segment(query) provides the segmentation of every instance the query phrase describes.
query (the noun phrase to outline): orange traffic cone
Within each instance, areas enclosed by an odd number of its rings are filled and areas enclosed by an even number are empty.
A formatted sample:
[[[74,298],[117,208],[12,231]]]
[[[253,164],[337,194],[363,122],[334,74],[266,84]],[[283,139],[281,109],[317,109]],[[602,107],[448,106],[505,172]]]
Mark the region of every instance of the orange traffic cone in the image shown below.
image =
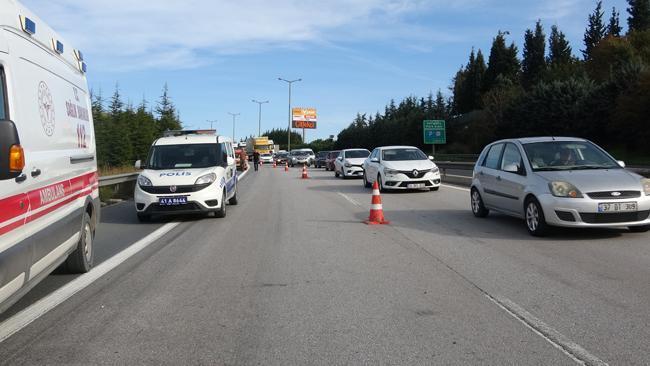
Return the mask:
[[[287,172],[289,171],[289,168],[288,161],[285,166],[285,167],[284,171]]]
[[[261,159],[259,162],[260,167],[261,166],[263,166],[263,162]]]
[[[309,179],[308,173],[307,170],[306,165],[303,165],[302,175],[302,179]]]
[[[373,185],[373,189],[371,205],[369,219],[363,222],[369,225],[382,225],[389,224],[389,221],[385,220],[383,212],[383,207],[379,189],[378,181],[375,181]]]
[[[277,168],[277,164],[275,160],[273,163],[273,168]]]

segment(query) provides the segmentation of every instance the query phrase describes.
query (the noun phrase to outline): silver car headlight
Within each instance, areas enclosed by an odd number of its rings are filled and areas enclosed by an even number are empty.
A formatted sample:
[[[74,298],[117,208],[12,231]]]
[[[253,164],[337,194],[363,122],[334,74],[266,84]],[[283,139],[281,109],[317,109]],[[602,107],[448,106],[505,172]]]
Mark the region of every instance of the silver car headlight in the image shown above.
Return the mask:
[[[347,161],[345,161],[344,166],[349,168],[349,167],[353,166]]]
[[[435,167],[436,168],[431,169],[431,172],[435,174],[438,173],[439,173],[440,169],[439,171],[439,168]]]
[[[644,191],[646,195],[650,195],[650,179],[644,178],[643,180],[642,178],[642,183],[644,190]]]
[[[137,179],[138,185],[144,187],[153,186],[153,185],[150,179],[142,175],[139,175]]]
[[[212,173],[209,174],[205,175],[204,175],[200,177],[196,180],[195,185],[209,184],[213,183],[216,179],[217,178],[216,174]]]
[[[554,181],[549,183],[549,188],[554,197],[573,198],[582,198],[583,196],[579,190],[575,186],[570,183],[561,181]]]
[[[399,174],[399,171],[393,169],[389,169],[385,168],[384,171],[385,174],[388,175],[395,175]]]

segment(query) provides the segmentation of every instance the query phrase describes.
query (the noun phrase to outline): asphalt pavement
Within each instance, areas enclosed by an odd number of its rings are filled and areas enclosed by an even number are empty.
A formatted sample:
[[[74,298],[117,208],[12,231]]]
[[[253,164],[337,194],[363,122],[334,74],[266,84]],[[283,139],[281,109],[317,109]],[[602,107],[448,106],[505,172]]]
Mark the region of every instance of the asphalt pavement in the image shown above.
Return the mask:
[[[623,230],[558,230],[548,238],[531,238],[521,221],[494,213],[485,219],[474,219],[469,208],[469,194],[464,188],[445,186],[438,192],[411,192],[382,194],[388,226],[368,226],[362,223],[370,209],[371,191],[362,187],[361,181],[336,179],[330,171],[310,170],[311,180],[299,179],[300,169],[285,171],[265,166],[258,172],[251,172],[239,186],[240,205],[229,207],[226,219],[187,217],[167,234],[0,344],[0,364],[15,365],[52,364],[100,365],[104,364],[317,365],[373,364],[392,365],[457,364],[522,365],[572,365],[577,364],[643,365],[650,363],[650,315],[647,310],[650,297],[650,234],[633,234]],[[138,223],[129,203],[105,209],[96,240],[98,262],[104,261],[176,218],[145,224]],[[74,276],[53,275],[0,318],[5,322],[55,291]]]

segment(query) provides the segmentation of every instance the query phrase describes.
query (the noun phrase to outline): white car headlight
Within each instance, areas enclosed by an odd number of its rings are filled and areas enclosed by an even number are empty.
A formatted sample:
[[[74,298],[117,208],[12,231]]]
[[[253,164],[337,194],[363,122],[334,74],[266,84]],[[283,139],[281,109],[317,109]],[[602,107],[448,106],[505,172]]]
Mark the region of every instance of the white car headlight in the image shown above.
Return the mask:
[[[138,185],[145,187],[149,186],[153,186],[153,185],[150,179],[142,175],[139,175],[137,179]]]
[[[344,164],[344,166],[349,168],[349,167],[353,166],[347,161],[345,161]]]
[[[646,179],[642,179],[642,183],[644,190],[644,191],[646,195],[650,195],[650,179],[644,178]]]
[[[552,194],[557,197],[572,198],[582,198],[583,196],[579,190],[575,186],[570,183],[561,181],[555,181],[549,183],[549,188]]]
[[[435,174],[435,173],[439,173],[439,171],[440,171],[438,167],[434,167],[436,168],[431,169],[431,172]]]
[[[216,174],[212,173],[205,175],[200,177],[196,180],[195,185],[209,184],[213,183],[216,179],[217,178]]]
[[[399,174],[399,171],[392,169],[385,168],[384,170],[384,174],[389,175],[395,175]]]

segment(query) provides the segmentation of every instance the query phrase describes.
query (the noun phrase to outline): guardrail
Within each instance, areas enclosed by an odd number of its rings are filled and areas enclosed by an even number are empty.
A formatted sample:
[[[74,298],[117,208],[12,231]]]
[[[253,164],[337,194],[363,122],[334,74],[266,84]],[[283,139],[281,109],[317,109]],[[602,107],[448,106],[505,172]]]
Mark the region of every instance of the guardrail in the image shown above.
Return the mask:
[[[127,174],[122,174],[110,176],[100,177],[99,180],[99,187],[105,187],[115,185],[132,181],[135,181],[140,173],[125,173]]]

